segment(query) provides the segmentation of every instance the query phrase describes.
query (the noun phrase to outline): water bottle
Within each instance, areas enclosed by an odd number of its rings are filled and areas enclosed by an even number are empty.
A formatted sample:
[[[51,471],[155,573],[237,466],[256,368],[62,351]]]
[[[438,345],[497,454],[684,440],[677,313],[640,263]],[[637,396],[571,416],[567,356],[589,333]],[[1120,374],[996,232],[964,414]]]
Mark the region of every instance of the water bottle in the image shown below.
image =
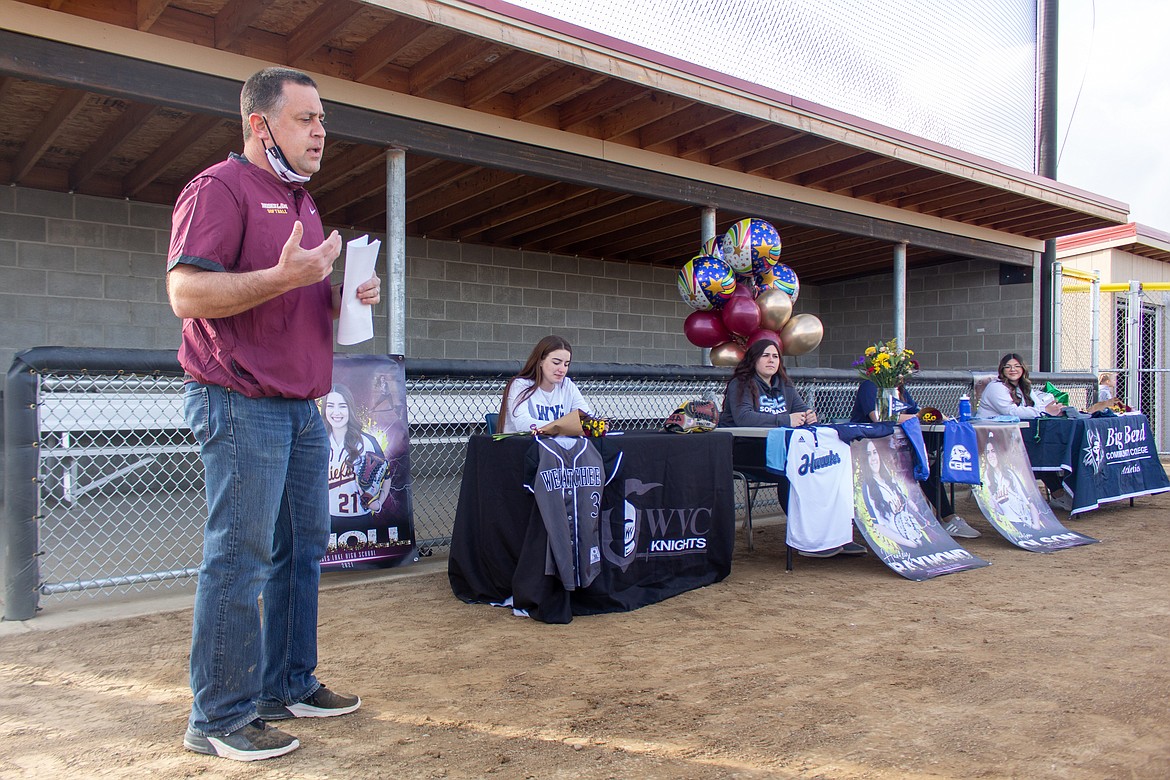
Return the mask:
[[[967,421],[971,419],[972,415],[972,409],[970,400],[968,395],[963,394],[959,400],[958,411],[958,417],[959,421]]]

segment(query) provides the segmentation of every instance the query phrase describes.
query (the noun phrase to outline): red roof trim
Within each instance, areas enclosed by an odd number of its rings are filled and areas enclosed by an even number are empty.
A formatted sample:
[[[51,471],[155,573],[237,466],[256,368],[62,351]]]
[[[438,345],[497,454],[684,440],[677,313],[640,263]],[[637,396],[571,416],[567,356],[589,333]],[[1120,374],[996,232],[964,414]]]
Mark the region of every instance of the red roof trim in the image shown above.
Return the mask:
[[[985,158],[833,109],[733,76],[546,15],[499,0],[464,0],[468,4],[552,31],[636,57],[737,89],[829,119],[843,122],[855,128],[873,131],[894,140],[906,142],[1008,175],[1024,179],[1072,195],[1089,198],[1102,205],[1129,212],[1128,204],[1118,201]]]
[[[1124,239],[1136,239],[1137,233],[1137,223],[1132,222],[1122,225],[1108,227],[1063,237],[1056,239],[1056,250],[1061,251],[1101,244],[1112,243]]]

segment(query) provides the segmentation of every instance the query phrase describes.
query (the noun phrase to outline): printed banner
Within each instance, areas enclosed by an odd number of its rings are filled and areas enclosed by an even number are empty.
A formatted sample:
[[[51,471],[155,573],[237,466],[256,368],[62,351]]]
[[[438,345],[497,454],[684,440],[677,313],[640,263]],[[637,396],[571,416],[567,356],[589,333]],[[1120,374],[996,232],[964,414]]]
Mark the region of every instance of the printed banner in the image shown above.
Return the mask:
[[[979,460],[981,484],[972,486],[972,492],[983,514],[1003,537],[1017,546],[1030,551],[1045,552],[1094,543],[1099,540],[1069,530],[1061,524],[1039,492],[1019,429],[1015,424],[1001,425],[982,424],[975,427],[980,456]]]
[[[1074,514],[1095,509],[1102,503],[1170,491],[1170,482],[1159,459],[1147,418],[1144,414],[1127,414],[1115,417],[1092,418],[1084,421],[1084,434],[1076,468],[1069,480],[1074,497]]]
[[[855,523],[870,547],[888,567],[909,580],[921,581],[946,574],[988,566],[989,562],[966,551],[942,528],[913,474],[911,445],[902,431],[895,431],[894,436],[854,440],[850,445],[853,467]]]
[[[391,567],[416,560],[410,476],[409,442],[403,356],[334,355],[333,383],[329,393],[317,401],[331,442],[328,471],[331,532],[328,550],[322,561],[322,569],[362,569]]]

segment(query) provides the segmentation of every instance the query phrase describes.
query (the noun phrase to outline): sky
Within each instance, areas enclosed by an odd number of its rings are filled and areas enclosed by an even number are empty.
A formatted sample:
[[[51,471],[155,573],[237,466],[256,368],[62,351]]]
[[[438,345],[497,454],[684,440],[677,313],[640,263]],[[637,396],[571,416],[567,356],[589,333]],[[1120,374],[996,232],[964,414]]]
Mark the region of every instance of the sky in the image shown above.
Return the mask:
[[[1170,47],[1165,36],[1170,27],[1170,3],[1165,0],[1061,0],[1059,21],[1058,108],[1059,181],[1130,205],[1130,220],[1170,233],[1170,155],[1167,151],[1170,124]]]

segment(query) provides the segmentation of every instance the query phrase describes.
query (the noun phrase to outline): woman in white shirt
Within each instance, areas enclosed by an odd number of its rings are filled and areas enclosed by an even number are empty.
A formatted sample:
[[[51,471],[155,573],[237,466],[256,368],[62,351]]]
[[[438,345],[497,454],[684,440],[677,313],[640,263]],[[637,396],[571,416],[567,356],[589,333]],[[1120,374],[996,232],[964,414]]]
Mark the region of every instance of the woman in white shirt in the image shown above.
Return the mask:
[[[1000,358],[997,381],[990,382],[981,394],[977,413],[977,417],[1014,416],[1022,420],[1038,418],[1044,414],[1056,416],[1062,413],[1063,407],[1054,400],[1046,405],[1041,405],[1041,400],[1033,389],[1022,357],[1015,353],[1010,353]]]
[[[998,416],[1013,416],[1023,420],[1038,418],[1046,414],[1054,416],[1063,413],[1063,406],[1055,400],[1041,407],[1042,401],[1033,389],[1022,357],[1014,352],[1003,356],[999,363],[998,380],[990,382],[982,393],[976,416],[982,418]],[[1049,502],[1053,507],[1068,511],[1072,510],[1072,498],[1063,489],[1061,477],[1058,473],[1042,472],[1040,477],[1049,491]]]
[[[381,446],[373,436],[365,431],[358,416],[353,394],[345,385],[339,383],[333,385],[323,400],[321,410],[329,432],[330,454],[328,477],[330,496],[330,513],[335,525],[333,530],[354,525],[355,519],[368,517],[380,511],[390,487],[390,480],[385,477],[386,467],[379,469],[383,478],[376,483],[377,490],[368,494],[359,483],[356,472],[363,458],[372,458],[378,465],[385,463],[385,455]]]
[[[504,391],[499,415],[500,431],[506,433],[534,431],[541,432],[542,427],[577,409],[593,415],[593,410],[567,375],[572,353],[571,345],[564,338],[549,335],[540,340],[532,351],[519,374],[510,380]]]

